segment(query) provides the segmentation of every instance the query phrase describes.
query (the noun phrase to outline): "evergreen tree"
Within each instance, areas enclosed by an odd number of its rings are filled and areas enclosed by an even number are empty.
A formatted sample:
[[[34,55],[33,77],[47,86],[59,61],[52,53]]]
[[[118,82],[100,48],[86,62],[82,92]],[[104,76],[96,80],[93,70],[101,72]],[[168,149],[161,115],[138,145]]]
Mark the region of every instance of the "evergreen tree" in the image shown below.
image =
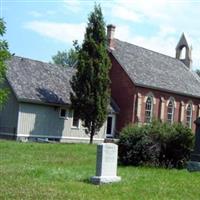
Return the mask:
[[[2,18],[0,18],[0,109],[1,107],[6,100],[8,95],[8,89],[6,88],[1,87],[3,85],[6,73],[6,65],[5,61],[9,58],[10,58],[10,54],[8,50],[8,44],[3,38],[4,33],[5,35],[6,29],[5,23]]]
[[[100,129],[105,121],[107,117],[107,107],[109,103],[110,99],[110,95],[109,86],[110,82],[109,75],[109,71],[111,64],[110,60],[108,56],[107,47],[107,42],[105,30],[105,25],[100,5],[95,5],[94,10],[89,17],[85,35],[83,43],[79,50],[78,60],[77,65],[77,70],[76,74],[72,78],[71,84],[73,91],[71,94],[72,109],[74,110],[74,114],[80,118],[83,122],[83,124],[86,128],[86,133],[90,135],[90,143],[94,142],[93,141],[93,137]]]

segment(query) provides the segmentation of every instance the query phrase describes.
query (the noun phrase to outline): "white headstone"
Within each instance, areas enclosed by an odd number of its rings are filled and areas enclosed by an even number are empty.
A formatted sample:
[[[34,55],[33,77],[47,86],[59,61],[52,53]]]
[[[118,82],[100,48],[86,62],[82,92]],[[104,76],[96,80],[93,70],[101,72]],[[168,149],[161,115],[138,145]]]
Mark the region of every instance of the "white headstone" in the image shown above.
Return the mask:
[[[91,178],[91,182],[95,184],[99,184],[108,183],[117,182],[121,180],[121,177],[117,176],[117,163],[118,151],[118,147],[116,144],[110,143],[102,143],[97,146],[97,150],[96,169],[96,176],[94,176]]]

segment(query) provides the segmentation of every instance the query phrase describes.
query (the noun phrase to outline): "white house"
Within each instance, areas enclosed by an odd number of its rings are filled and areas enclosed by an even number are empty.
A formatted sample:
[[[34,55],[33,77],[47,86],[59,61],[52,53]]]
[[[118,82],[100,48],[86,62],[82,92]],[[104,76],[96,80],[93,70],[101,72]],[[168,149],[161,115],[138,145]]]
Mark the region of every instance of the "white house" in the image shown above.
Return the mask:
[[[71,89],[70,84],[70,80],[75,71],[73,68],[65,68],[50,64],[25,58],[13,56],[11,60],[8,63],[8,69],[5,84],[4,86],[10,88],[9,100],[0,112],[0,137],[9,137],[21,140],[32,140],[43,139],[54,140],[62,142],[89,142],[89,135],[85,134],[85,130],[80,121],[73,113],[73,112],[70,108],[70,93]],[[94,138],[94,142],[102,142],[105,138],[114,136],[116,115],[118,108],[115,103],[111,102],[111,106],[109,106],[108,127],[107,125],[107,120],[99,132]]]

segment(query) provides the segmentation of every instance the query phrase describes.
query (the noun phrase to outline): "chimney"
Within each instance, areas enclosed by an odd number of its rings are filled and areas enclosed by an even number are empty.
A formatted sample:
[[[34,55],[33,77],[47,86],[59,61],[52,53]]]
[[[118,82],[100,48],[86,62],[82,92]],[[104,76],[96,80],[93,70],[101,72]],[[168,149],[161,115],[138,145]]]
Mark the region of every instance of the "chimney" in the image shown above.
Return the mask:
[[[116,27],[114,25],[110,24],[108,25],[107,26],[107,40],[109,49],[114,50],[114,37],[115,29]]]

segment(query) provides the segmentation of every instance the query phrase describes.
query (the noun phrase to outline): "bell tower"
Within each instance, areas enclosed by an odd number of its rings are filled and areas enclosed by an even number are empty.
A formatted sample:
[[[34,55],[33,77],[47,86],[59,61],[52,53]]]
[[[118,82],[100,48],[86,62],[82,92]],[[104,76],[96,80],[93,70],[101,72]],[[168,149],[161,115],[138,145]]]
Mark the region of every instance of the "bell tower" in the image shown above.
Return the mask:
[[[191,55],[192,47],[189,47],[188,43],[184,34],[184,32],[181,36],[181,37],[176,47],[176,59],[178,59],[182,61],[190,70],[192,66],[192,60]]]

